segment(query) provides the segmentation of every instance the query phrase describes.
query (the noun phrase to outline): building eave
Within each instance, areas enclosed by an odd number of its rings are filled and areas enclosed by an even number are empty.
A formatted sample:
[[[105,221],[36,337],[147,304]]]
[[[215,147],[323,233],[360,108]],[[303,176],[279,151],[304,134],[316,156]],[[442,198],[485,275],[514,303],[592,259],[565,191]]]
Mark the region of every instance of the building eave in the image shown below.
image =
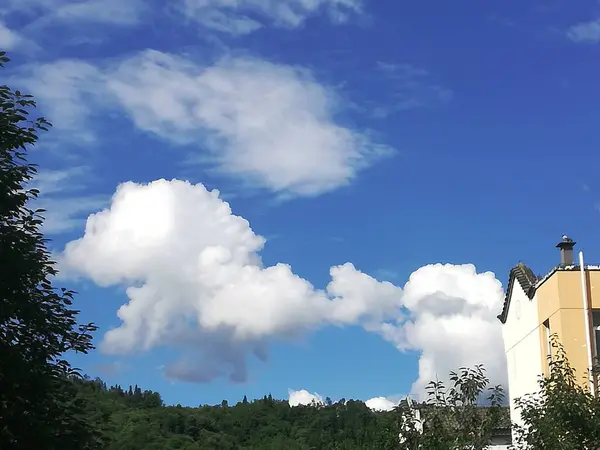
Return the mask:
[[[497,317],[502,324],[506,323],[507,318],[515,282],[518,282],[521,287],[526,294],[528,298],[533,299],[537,285],[539,279],[528,266],[521,262],[512,268],[509,275],[508,285],[504,300],[502,312]]]
[[[538,288],[554,275],[557,271],[579,271],[581,267],[577,264],[563,265],[554,266],[546,275],[540,277],[536,276],[530,268],[523,263],[519,263],[511,269],[509,276],[508,284],[501,314],[497,316],[501,323],[506,323],[511,301],[515,281],[518,281],[521,287],[529,299],[533,299]],[[600,265],[585,265],[584,268],[587,271],[600,271]]]

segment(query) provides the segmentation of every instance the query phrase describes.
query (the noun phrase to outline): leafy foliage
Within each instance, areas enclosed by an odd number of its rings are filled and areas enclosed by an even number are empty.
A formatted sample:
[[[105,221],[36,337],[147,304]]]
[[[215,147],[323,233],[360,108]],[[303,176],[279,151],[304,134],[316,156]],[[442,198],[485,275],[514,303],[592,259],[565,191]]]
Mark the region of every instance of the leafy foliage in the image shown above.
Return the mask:
[[[576,374],[568,359],[563,348],[555,335],[552,338],[553,354],[549,362],[549,375],[539,379],[539,393],[525,396],[516,401],[523,422],[513,425],[516,432],[515,448],[523,450],[588,450],[600,448],[600,398],[593,395],[581,380],[577,380]]]
[[[482,450],[488,448],[495,429],[507,426],[506,408],[502,406],[504,401],[504,392],[500,386],[491,386],[483,366],[477,366],[473,368],[462,368],[457,372],[450,372],[450,384],[448,388],[442,381],[431,381],[427,387],[428,398],[426,404],[412,406],[403,401],[397,409],[401,439],[396,449],[408,450],[424,449],[431,450],[456,450],[461,449]],[[479,404],[484,397],[489,406],[483,407]]]
[[[92,348],[91,335],[95,325],[77,325],[77,311],[71,308],[74,292],[63,289],[57,290],[52,286],[52,277],[57,273],[46,246],[46,241],[40,231],[42,210],[33,211],[26,205],[39,194],[35,189],[26,190],[26,186],[36,173],[36,167],[26,162],[26,150],[38,141],[37,133],[48,129],[50,125],[44,118],[29,119],[29,111],[36,106],[32,96],[13,91],[7,86],[0,86],[0,274],[0,416],[0,448],[21,449],[86,449],[95,446],[94,434],[82,416],[82,404],[75,396],[74,385],[67,379],[74,371],[64,357],[67,351],[86,352]],[[0,52],[0,68],[9,60],[4,52]]]

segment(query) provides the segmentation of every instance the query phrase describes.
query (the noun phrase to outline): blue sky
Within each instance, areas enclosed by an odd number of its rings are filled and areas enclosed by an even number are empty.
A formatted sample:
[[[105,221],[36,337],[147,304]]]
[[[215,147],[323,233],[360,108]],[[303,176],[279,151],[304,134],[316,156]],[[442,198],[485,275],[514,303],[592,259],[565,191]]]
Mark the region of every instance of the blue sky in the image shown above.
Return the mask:
[[[195,405],[272,394],[280,399],[301,388],[323,396],[367,399],[421,392],[425,382],[463,364],[486,363],[494,380],[505,381],[500,325],[494,316],[501,310],[502,290],[510,267],[522,259],[542,274],[559,260],[554,245],[564,232],[575,238],[592,263],[600,252],[596,231],[600,201],[597,167],[600,52],[600,2],[508,1],[494,7],[475,1],[378,2],[366,0],[237,0],[117,1],[11,0],[0,9],[0,46],[13,58],[2,79],[37,96],[39,109],[55,126],[31,154],[40,167],[41,204],[49,210],[46,228],[63,271],[61,283],[78,289],[82,318],[98,323],[97,351],[73,361],[86,372],[112,383],[133,384],[160,391],[167,402]],[[221,198],[206,192],[218,188]]]

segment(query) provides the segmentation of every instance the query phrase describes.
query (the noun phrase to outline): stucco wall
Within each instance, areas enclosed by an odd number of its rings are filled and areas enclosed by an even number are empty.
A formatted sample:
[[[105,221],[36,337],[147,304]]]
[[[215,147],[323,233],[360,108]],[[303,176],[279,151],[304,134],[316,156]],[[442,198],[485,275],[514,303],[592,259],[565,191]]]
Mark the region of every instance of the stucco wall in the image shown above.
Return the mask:
[[[506,322],[502,329],[507,361],[509,389],[508,396],[513,420],[518,421],[518,416],[515,412],[515,399],[526,394],[537,392],[538,387],[538,379],[543,372],[542,363],[543,359],[538,318],[537,296],[532,299],[528,298],[516,279],[512,292],[511,304],[508,313]]]
[[[596,309],[600,309],[600,270],[588,270],[587,272],[588,290],[590,301],[592,308]]]
[[[548,280],[538,287],[536,294],[539,302],[539,321],[549,320],[551,333],[556,334],[566,353],[572,366],[576,372],[576,377],[583,386],[589,386],[589,377],[587,376],[589,365],[585,320],[582,297],[581,279],[579,270],[568,270],[555,272]],[[598,271],[586,272],[589,280],[594,282],[594,287],[598,285]],[[600,295],[595,295],[589,300],[595,300]]]

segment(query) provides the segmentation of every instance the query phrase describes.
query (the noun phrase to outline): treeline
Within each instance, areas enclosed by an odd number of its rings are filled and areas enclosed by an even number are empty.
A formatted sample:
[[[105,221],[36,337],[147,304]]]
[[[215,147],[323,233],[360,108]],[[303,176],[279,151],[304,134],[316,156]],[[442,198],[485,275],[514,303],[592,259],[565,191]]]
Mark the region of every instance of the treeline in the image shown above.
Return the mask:
[[[159,394],[151,391],[142,391],[137,385],[126,389],[119,386],[108,387],[101,379],[91,380],[74,380],[78,393],[79,400],[85,404],[86,420],[90,425],[96,428],[102,448],[109,450],[191,449],[216,450],[237,449],[241,450],[284,449],[299,450],[384,449],[397,447],[397,433],[392,432],[395,428],[395,417],[393,413],[371,411],[363,402],[343,399],[328,406],[304,406],[290,407],[287,401],[277,400],[269,395],[249,403],[245,398],[235,405],[230,405],[225,401],[215,406],[184,407],[180,406],[164,406]]]

